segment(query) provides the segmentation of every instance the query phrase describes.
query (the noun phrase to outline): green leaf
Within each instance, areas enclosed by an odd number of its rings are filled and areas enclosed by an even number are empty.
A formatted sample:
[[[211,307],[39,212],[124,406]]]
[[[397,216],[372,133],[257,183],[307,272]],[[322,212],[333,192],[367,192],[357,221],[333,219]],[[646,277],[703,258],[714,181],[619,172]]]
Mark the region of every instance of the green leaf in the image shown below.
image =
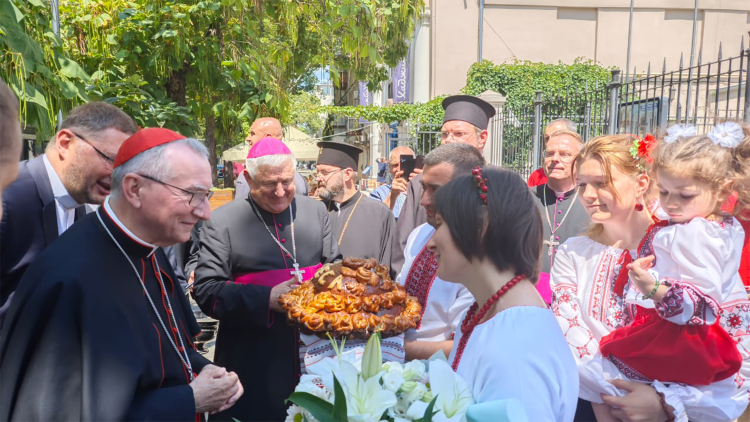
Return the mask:
[[[58,60],[60,68],[60,73],[65,76],[69,78],[73,78],[83,80],[88,80],[89,76],[85,72],[78,63],[65,57],[58,57]]]
[[[42,8],[46,8],[49,6],[46,4],[41,0],[27,0],[28,2],[34,6]]]
[[[68,99],[72,99],[77,97],[79,93],[77,87],[73,83],[66,80],[58,79],[56,81],[64,97]]]
[[[233,61],[222,61],[221,64],[221,66],[229,67],[230,66],[234,66],[235,62]]]
[[[130,55],[130,52],[126,50],[121,50],[117,52],[114,57],[119,61],[120,61],[126,58]]]
[[[348,422],[346,399],[343,389],[335,376],[334,377],[334,402],[331,417],[332,422]]]
[[[320,421],[329,421],[333,420],[333,405],[330,403],[318,397],[306,392],[293,392],[285,402],[286,403],[290,402],[305,409],[315,418]]]
[[[39,91],[32,85],[29,83],[25,83],[25,98],[21,98],[23,100],[37,104],[45,109],[48,109],[48,106],[43,94]]]
[[[428,405],[426,409],[425,408],[425,413],[422,419],[422,422],[432,422],[432,420],[433,416],[438,412],[434,412],[433,409],[436,402],[437,396],[437,394]]]

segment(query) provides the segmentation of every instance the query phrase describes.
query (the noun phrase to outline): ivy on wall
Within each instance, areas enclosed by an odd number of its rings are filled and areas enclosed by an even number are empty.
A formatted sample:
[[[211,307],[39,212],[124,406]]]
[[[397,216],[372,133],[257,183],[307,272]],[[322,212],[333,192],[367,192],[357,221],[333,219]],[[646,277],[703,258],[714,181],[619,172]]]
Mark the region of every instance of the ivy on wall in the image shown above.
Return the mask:
[[[477,96],[488,89],[506,94],[506,106],[511,108],[532,103],[537,90],[542,91],[544,99],[567,95],[566,93],[590,91],[604,88],[611,78],[611,69],[602,67],[591,60],[579,58],[572,64],[551,64],[526,61],[516,61],[509,63],[498,64],[485,60],[472,65],[467,74],[467,82],[461,93]],[[402,103],[385,107],[367,106],[332,106],[322,107],[320,111],[347,117],[355,117],[378,123],[389,123],[406,120],[419,124],[441,124],[444,113],[441,104],[444,95],[425,103],[406,104]]]

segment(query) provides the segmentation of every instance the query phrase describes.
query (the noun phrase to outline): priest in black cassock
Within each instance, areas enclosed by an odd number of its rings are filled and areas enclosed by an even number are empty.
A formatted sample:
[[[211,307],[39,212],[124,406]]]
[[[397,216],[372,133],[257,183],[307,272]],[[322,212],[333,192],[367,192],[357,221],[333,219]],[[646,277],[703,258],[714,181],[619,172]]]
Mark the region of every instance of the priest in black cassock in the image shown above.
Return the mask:
[[[243,200],[236,200],[217,209],[200,231],[200,249],[195,275],[194,297],[205,314],[220,321],[214,362],[238,373],[248,392],[228,411],[212,416],[213,420],[268,421],[283,420],[287,414],[285,402],[299,381],[300,365],[298,354],[299,333],[287,324],[285,313],[278,303],[279,296],[289,291],[299,282],[310,279],[322,264],[331,262],[340,257],[331,229],[328,214],[323,204],[307,196],[295,195],[294,172],[296,161],[288,147],[278,139],[267,137],[254,144],[250,151],[244,176],[250,188],[250,195]]]
[[[442,106],[445,111],[441,133],[442,140],[441,145],[451,143],[462,143],[472,145],[482,153],[489,136],[488,128],[490,119],[496,114],[496,110],[492,105],[481,99],[470,95],[456,95],[445,98],[442,102]],[[398,219],[393,244],[393,266],[396,273],[400,272],[404,262],[404,252],[408,237],[415,228],[427,222],[427,218],[424,209],[420,204],[423,191],[421,183],[421,175],[416,175],[409,183],[407,190],[407,196]]]
[[[540,210],[544,224],[544,235],[541,271],[537,285],[541,292],[543,287],[549,288],[549,275],[558,247],[564,243],[568,238],[583,235],[590,223],[590,217],[577,197],[576,185],[572,173],[573,162],[583,146],[582,138],[575,132],[564,130],[553,132],[545,143],[544,170],[548,179],[547,183],[531,188],[538,200],[537,205]],[[551,290],[547,296],[542,292],[543,298],[549,303],[551,299]]]
[[[391,255],[392,239],[396,223],[393,214],[385,204],[369,197],[357,190],[356,171],[362,149],[344,142],[324,141],[317,144],[320,149],[317,165],[319,189],[317,193],[326,206],[330,216],[333,238],[337,242],[342,256],[367,259],[374,258],[381,264],[391,267]]]
[[[161,247],[186,241],[195,222],[210,216],[208,201],[212,179],[207,150],[200,142],[161,128],[140,130],[124,141],[115,159],[111,193],[99,209],[80,220],[40,254],[21,279],[2,331],[3,342],[0,348],[0,420],[92,420],[197,421],[203,413],[227,409],[243,394],[237,375],[213,365],[195,350],[192,339],[201,332],[187,300]]]

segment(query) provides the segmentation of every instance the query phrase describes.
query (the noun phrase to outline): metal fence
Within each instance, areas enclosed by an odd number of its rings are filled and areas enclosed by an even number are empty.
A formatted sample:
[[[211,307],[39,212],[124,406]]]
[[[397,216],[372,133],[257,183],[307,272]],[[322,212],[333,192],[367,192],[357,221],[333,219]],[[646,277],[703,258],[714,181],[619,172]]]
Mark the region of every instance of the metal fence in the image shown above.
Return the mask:
[[[408,123],[394,130],[393,128],[383,134],[385,148],[383,150],[384,156],[388,157],[393,149],[400,146],[406,146],[413,149],[416,155],[425,155],[441,144],[441,125],[417,124],[408,124]]]
[[[578,131],[585,141],[604,134],[630,133],[642,136],[648,133],[656,134],[665,130],[667,126],[677,123],[689,123],[697,126],[699,131],[707,131],[710,126],[725,120],[732,120],[750,122],[750,87],[747,70],[750,65],[750,49],[744,50],[744,38],[738,56],[723,58],[721,45],[715,61],[704,63],[700,54],[696,66],[684,67],[682,57],[678,70],[668,72],[665,60],[659,73],[653,73],[650,64],[645,74],[638,77],[625,76],[621,82],[621,70],[613,70],[611,81],[607,86],[586,87],[582,92],[567,90],[554,98],[544,99],[541,92],[537,92],[535,102],[511,106],[506,106],[501,117],[503,126],[502,153],[501,164],[526,176],[542,165],[543,139],[544,126],[557,118],[566,118],[577,124]]]

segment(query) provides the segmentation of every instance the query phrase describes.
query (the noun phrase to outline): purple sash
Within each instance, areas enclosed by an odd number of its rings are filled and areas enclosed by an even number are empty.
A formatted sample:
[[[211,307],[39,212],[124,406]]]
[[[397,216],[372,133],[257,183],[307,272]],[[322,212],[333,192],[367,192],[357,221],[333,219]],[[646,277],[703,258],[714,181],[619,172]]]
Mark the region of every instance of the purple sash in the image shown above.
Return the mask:
[[[243,275],[234,275],[234,282],[238,284],[249,284],[261,286],[272,287],[287,281],[293,277],[292,272],[293,268],[289,269],[285,269],[271,270],[245,274]],[[311,279],[317,270],[322,267],[322,264],[318,264],[314,266],[299,269],[304,272],[303,277],[303,281]]]
[[[550,285],[550,274],[548,273],[540,272],[538,278],[536,285],[537,290],[545,302],[549,305],[552,300],[552,293]]]

